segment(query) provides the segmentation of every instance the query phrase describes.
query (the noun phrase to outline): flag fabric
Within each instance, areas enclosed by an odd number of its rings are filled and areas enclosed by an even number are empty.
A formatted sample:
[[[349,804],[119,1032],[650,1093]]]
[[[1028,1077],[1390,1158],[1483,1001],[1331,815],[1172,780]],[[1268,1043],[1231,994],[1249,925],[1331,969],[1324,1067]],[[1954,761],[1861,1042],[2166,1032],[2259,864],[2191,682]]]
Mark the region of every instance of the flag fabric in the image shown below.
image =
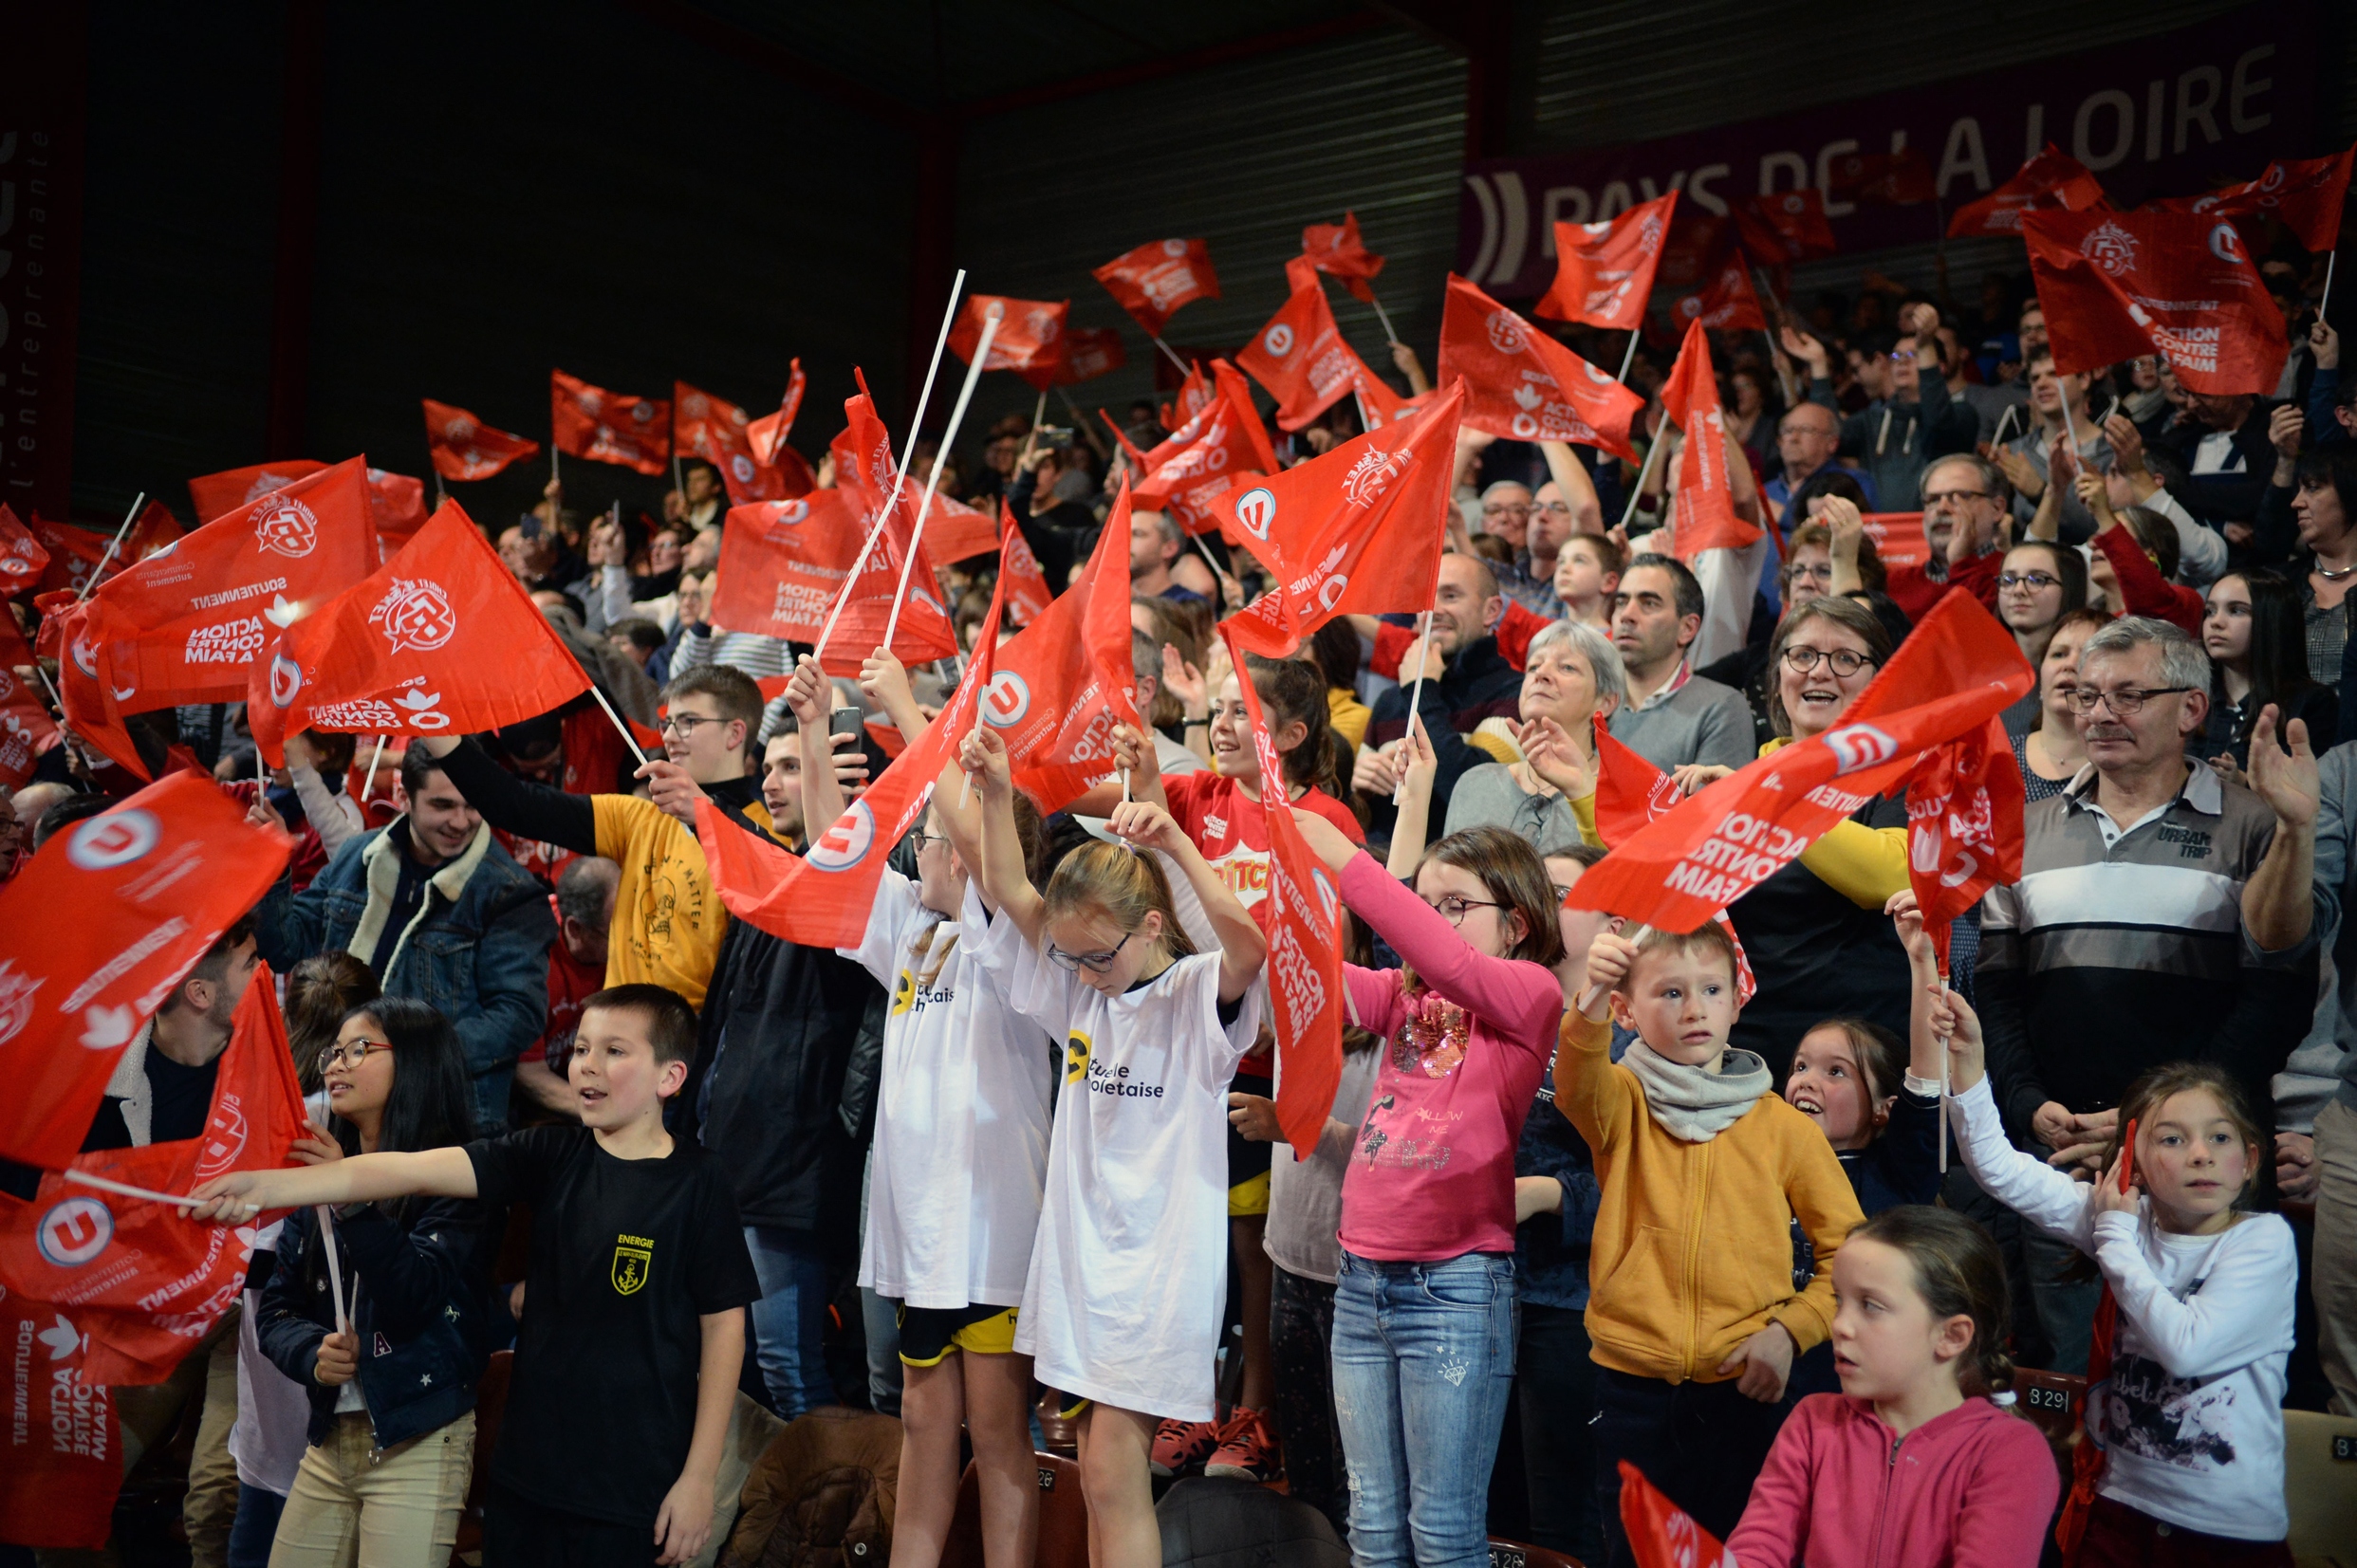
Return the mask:
[[[539,443],[487,425],[467,409],[428,398],[421,399],[431,461],[436,473],[448,481],[474,481],[492,477],[512,464],[535,456],[541,449]]]
[[[55,745],[59,734],[39,688],[23,680],[15,671],[34,665],[36,655],[19,632],[12,617],[0,611],[0,787],[14,791],[31,779],[37,758]],[[19,823],[28,833],[31,823]]]
[[[1001,579],[1009,583],[1007,608],[1012,618],[1027,627],[1048,612],[1056,596],[1045,580],[1044,571],[1007,506],[1002,499],[1001,526]]]
[[[1959,209],[1949,221],[1948,237],[2017,234],[2022,231],[2024,213],[2032,211],[2066,211],[2108,210],[2108,203],[2096,175],[2051,143],[2023,165],[2013,177],[1983,197]]]
[[[993,316],[1000,322],[983,370],[1047,368],[1056,360],[1070,301],[1040,301],[977,294],[969,296],[948,339],[950,348],[971,365],[986,320]]]
[[[861,390],[844,404],[848,425],[831,446],[838,489],[847,489],[862,509],[862,541],[889,502],[892,517],[841,589],[844,602],[832,636],[820,654],[826,673],[854,678],[867,655],[882,642],[902,574],[902,564],[913,549],[919,558],[908,573],[907,599],[900,613],[892,652],[909,666],[953,656],[958,651],[948,611],[940,600],[931,551],[915,534],[914,496],[905,487],[897,500],[891,495],[896,466],[887,432],[866,390],[863,375],[856,373]]]
[[[1200,239],[1168,239],[1145,243],[1093,269],[1092,274],[1149,336],[1160,337],[1170,317],[1184,305],[1198,299],[1220,299],[1216,277],[1210,261],[1206,243]]]
[[[373,468],[366,470],[373,527],[378,537],[381,558],[389,557],[410,539],[428,521],[423,480]]]
[[[51,554],[5,504],[0,504],[0,599],[36,588],[46,575]]]
[[[1824,211],[1824,194],[1813,188],[1738,197],[1729,207],[1739,242],[1764,263],[1778,265],[1832,255],[1837,248]]]
[[[1205,375],[1200,361],[1191,361],[1173,403],[1162,404],[1159,412],[1160,422],[1165,431],[1175,430],[1209,403],[1214,394],[1213,381]]]
[[[1662,771],[1611,735],[1605,722],[1599,717],[1592,729],[1596,771],[1594,811],[1597,832],[1606,848],[1614,848],[1672,811],[1683,798],[1671,774]]]
[[[104,650],[111,632],[102,604],[90,600],[62,608],[43,623],[44,641],[54,626],[57,635],[58,682],[62,709],[67,729],[85,745],[134,776],[145,780],[151,776],[111,700],[104,668]]]
[[[1386,259],[1365,249],[1354,213],[1347,212],[1341,224],[1312,224],[1305,227],[1302,239],[1303,256],[1316,271],[1338,277],[1353,296],[1364,304],[1374,302],[1369,281],[1381,273]]]
[[[787,498],[789,487],[785,473],[755,459],[750,418],[742,408],[683,382],[675,382],[673,436],[676,450],[703,458],[718,471],[732,506]]]
[[[1937,196],[1936,177],[1931,159],[1920,150],[1910,147],[1884,155],[1851,153],[1833,158],[1828,168],[1826,194],[1832,199],[1848,201],[1863,206],[1911,205],[1933,201]]]
[[[32,1202],[0,1199],[0,1281],[9,1290],[70,1312],[89,1339],[84,1370],[92,1380],[117,1386],[161,1382],[239,1300],[261,1221],[235,1229],[191,1223],[177,1207],[117,1195],[51,1174],[44,1178]],[[259,966],[233,1015],[231,1038],[219,1060],[208,1123],[198,1137],[75,1155],[67,1168],[158,1191],[183,1192],[229,1171],[279,1168],[307,1121],[269,969]]]
[[[817,490],[806,497],[731,507],[724,517],[717,580],[709,613],[714,626],[813,644],[852,568],[869,523],[850,491],[838,488]]]
[[[357,456],[305,477],[226,512],[102,585],[92,600],[103,608],[91,629],[104,628],[103,658],[109,701],[123,713],[180,704],[245,700],[250,670],[261,665],[284,628],[369,574],[380,560],[365,459]]]
[[[1981,728],[2032,687],[2035,677],[2007,631],[1970,595],[1950,595],[1927,615],[1831,730],[1784,746],[1702,790],[1619,845],[1572,887],[1568,907],[1605,911],[1667,931],[1690,932],[1791,861],[1832,826],[1909,776],[1924,751]]]
[[[1554,440],[1588,445],[1633,462],[1638,458],[1629,439],[1631,422],[1645,400],[1485,293],[1470,281],[1453,273],[1448,278],[1437,368],[1438,385],[1462,384],[1465,397],[1463,422],[1469,428],[1518,441]]]
[[[1426,414],[1412,423],[1370,433],[1224,501],[1223,530],[1231,540],[1256,553],[1275,573],[1278,584],[1230,618],[1239,643],[1250,651],[1283,658],[1305,637],[1337,615],[1420,611],[1432,605],[1449,508],[1457,434],[1466,397],[1460,380],[1444,388]]]
[[[1226,359],[1216,359],[1212,361],[1213,386],[1216,394],[1225,397],[1241,431],[1253,452],[1253,466],[1264,472],[1273,474],[1282,469],[1254,400],[1251,383],[1239,369]]]
[[[1622,1481],[1618,1503],[1624,1533],[1638,1568],[1735,1568],[1735,1559],[1725,1546],[1652,1485],[1636,1467],[1624,1459],[1617,1465]]]
[[[279,830],[250,827],[242,808],[209,780],[176,772],[50,839],[17,876],[0,888],[0,928],[10,932],[9,951],[0,962],[0,1079],[11,1086],[0,1102],[0,1156],[56,1171],[77,1154],[117,1059],[170,991],[230,925],[258,901],[286,865],[292,840]]]
[[[1944,974],[1947,970],[1951,922],[1977,905],[1991,886],[2019,881],[2024,845],[2025,786],[2000,720],[1992,718],[1977,731],[1970,731],[1928,751],[1905,785],[1909,827],[1909,879]]]
[[[1532,309],[1541,318],[1576,322],[1610,329],[1634,330],[1641,324],[1679,198],[1676,191],[1630,208],[1612,219],[1584,224],[1557,223],[1554,228],[1558,271],[1550,288]]]
[[[26,525],[27,530],[48,556],[48,563],[33,586],[38,597],[64,592],[70,598],[81,593],[100,571],[101,563],[106,560],[110,538],[71,525],[50,522],[34,512]],[[119,574],[125,563],[119,552],[115,560],[107,563],[102,580]]]
[[[447,500],[417,536],[382,566],[288,629],[269,659],[253,663],[247,698],[250,726],[263,757],[282,766],[284,735],[312,728],[331,732],[414,736],[480,732],[547,713],[590,690],[590,681],[542,614],[458,504]]]
[[[1290,800],[1279,789],[1263,799],[1270,853],[1267,896],[1252,911],[1265,932],[1271,1023],[1278,1062],[1274,1106],[1279,1128],[1301,1160],[1315,1154],[1339,1084],[1344,1016],[1341,902],[1334,878],[1300,835]],[[1241,679],[1241,690],[1263,780],[1281,781],[1286,777],[1252,680]],[[1234,670],[1244,672],[1247,655],[1229,626],[1221,626]]]
[[[750,422],[746,428],[753,460],[764,467],[777,463],[779,451],[785,447],[806,391],[807,380],[798,357],[790,360],[789,383],[778,410]]]
[[[1191,533],[1213,531],[1218,526],[1217,500],[1237,487],[1245,475],[1274,470],[1263,469],[1242,421],[1224,396],[1218,397],[1149,452],[1138,453],[1120,431],[1115,432],[1130,452],[1141,475],[1132,495],[1137,507],[1164,511]]]
[[[995,522],[987,511],[937,492],[925,526],[923,541],[927,555],[936,562],[957,562],[982,555],[995,555],[1001,543]]]
[[[1324,288],[1314,278],[1290,295],[1287,303],[1235,357],[1235,362],[1278,399],[1277,423],[1287,431],[1300,430],[1353,390],[1353,366],[1357,361],[1333,319]]]
[[[1,1388],[16,1418],[0,1427],[0,1540],[30,1547],[102,1549],[107,1544],[123,1467],[109,1389],[89,1376],[85,1364],[90,1337],[72,1315],[11,1290],[0,1301],[0,1340],[11,1348]]]
[[[1738,248],[1720,263],[1714,276],[1701,290],[1681,296],[1672,307],[1672,320],[1681,326],[1698,324],[1709,330],[1738,332],[1767,331],[1767,317],[1753,283],[1746,255]]]
[[[2218,215],[2150,212],[2032,212],[2022,215],[2022,230],[2057,369],[2066,373],[2090,371],[2153,351],[2166,356],[2177,379],[2194,393],[2273,395],[2289,353],[2283,320],[2231,220]]]
[[[115,559],[114,569],[125,568],[155,554],[183,536],[184,532],[174,514],[160,500],[149,500],[127,534]]]
[[[290,460],[241,468],[190,479],[188,483],[199,527],[327,468],[328,464],[304,459]]]
[[[2261,218],[2271,214],[2280,219],[2304,248],[2313,252],[2335,249],[2355,149],[2324,157],[2271,162],[2255,180],[2197,196],[2167,198],[2146,203],[2146,209],[2218,215],[2233,218]]]
[[[1689,323],[1680,356],[1661,395],[1664,414],[1682,433],[1676,503],[1674,539],[1677,557],[1690,565],[1708,549],[1745,547],[1761,537],[1761,530],[1736,514],[1731,483],[1723,415],[1704,327],[1698,322]]]
[[[1123,366],[1126,361],[1125,350],[1117,328],[1067,328],[1058,341],[1057,350],[1047,362],[1017,372],[1027,382],[1043,391],[1052,386],[1072,385],[1098,378]]]
[[[1430,405],[1434,395],[1430,392],[1405,397],[1353,352],[1353,387],[1364,429],[1371,431],[1415,419]]]
[[[552,368],[550,381],[552,436],[556,450],[565,454],[625,467],[644,475],[660,476],[669,465],[673,406],[666,400],[617,394]]]

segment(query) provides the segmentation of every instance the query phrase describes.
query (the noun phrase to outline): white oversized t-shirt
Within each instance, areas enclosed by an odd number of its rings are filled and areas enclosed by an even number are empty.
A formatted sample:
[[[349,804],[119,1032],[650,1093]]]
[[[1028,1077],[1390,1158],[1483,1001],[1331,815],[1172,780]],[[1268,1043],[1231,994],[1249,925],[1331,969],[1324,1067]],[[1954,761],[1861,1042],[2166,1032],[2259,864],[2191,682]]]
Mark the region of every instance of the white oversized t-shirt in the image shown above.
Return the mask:
[[[858,950],[841,950],[884,986],[892,996],[883,1041],[868,1206],[859,1284],[919,1309],[955,1309],[975,1304],[1014,1306],[1022,1301],[1047,1170],[1051,1092],[1061,1043],[1014,1011],[981,972],[975,951],[989,929],[988,915],[970,883],[959,920],[946,919],[922,905],[918,883],[887,868],[878,890],[864,941]]]
[[[979,957],[1016,1009],[1064,1042],[1064,1079],[1055,1114],[1046,1197],[1017,1322],[1015,1349],[1034,1356],[1037,1380],[1068,1394],[1160,1416],[1204,1422],[1214,1418],[1214,1360],[1224,1304],[1228,1252],[1226,1092],[1238,1061],[1258,1032],[1266,992],[1257,981],[1224,1028],[1217,1016],[1220,957],[1215,950],[1180,960],[1145,985],[1110,999],[1038,955],[1004,915],[993,922]]]

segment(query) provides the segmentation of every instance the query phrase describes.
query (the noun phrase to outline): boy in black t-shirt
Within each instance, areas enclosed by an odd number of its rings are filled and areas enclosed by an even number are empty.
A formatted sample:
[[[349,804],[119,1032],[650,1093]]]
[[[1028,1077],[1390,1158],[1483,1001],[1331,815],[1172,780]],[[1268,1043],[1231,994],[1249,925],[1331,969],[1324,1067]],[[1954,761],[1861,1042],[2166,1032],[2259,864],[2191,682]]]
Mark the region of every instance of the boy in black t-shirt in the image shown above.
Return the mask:
[[[361,1155],[305,1170],[237,1172],[202,1185],[195,1218],[243,1224],[263,1209],[432,1194],[529,1204],[534,1223],[516,1359],[485,1509],[486,1559],[504,1568],[521,1564],[686,1563],[711,1536],[715,1478],[744,1353],[747,1305],[760,1295],[729,1185],[696,1144],[676,1141],[662,1129],[661,1103],[682,1087],[696,1042],[695,1017],[678,994],[659,986],[627,984],[595,993],[584,1005],[567,1078],[580,1097],[582,1125],[534,1128],[461,1148]]]

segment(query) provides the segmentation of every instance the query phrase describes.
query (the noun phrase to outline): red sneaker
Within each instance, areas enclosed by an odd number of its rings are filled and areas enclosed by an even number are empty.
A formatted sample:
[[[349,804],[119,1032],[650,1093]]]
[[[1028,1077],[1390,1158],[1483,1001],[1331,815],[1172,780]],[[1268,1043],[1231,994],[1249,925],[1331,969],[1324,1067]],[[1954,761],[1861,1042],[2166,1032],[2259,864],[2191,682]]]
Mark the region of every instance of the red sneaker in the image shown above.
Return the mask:
[[[1284,1474],[1279,1446],[1271,1423],[1263,1411],[1239,1406],[1218,1432],[1218,1445],[1205,1464],[1204,1473],[1207,1478],[1227,1478],[1263,1484],[1278,1480]]]
[[[1150,1464],[1154,1475],[1164,1477],[1178,1476],[1200,1467],[1219,1443],[1222,1430],[1213,1423],[1197,1423],[1166,1418],[1160,1422],[1151,1449]]]

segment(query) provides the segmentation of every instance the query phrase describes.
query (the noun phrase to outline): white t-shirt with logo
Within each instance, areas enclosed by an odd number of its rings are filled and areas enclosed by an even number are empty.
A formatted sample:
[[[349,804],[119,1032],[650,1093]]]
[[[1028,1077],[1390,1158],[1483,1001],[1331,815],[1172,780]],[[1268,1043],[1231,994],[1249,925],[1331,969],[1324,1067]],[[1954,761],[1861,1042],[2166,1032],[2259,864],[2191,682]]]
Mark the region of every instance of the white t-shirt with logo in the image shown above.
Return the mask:
[[[921,905],[919,884],[888,868],[883,874],[862,947],[843,950],[892,993],[883,1040],[869,1197],[859,1284],[919,1309],[957,1309],[973,1304],[1014,1305],[1021,1301],[1041,1206],[1048,1157],[1051,1089],[1061,1046],[1036,1024],[1016,1014],[981,973],[975,951],[990,927],[987,913],[970,883],[960,919],[949,920]]]
[[[1019,1314],[1014,1349],[1034,1356],[1038,1380],[1071,1395],[1160,1416],[1207,1422],[1215,1416],[1214,1357],[1221,1323],[1228,1257],[1226,1090],[1239,1061],[1257,1034],[1266,993],[1258,982],[1247,992],[1232,1024],[1217,1018],[1220,957],[1215,950],[1179,960],[1148,984],[1109,999],[1044,959],[1002,915],[981,947],[980,959],[1014,1007],[1064,1042],[1064,1079],[1056,1109],[1045,1202]]]

